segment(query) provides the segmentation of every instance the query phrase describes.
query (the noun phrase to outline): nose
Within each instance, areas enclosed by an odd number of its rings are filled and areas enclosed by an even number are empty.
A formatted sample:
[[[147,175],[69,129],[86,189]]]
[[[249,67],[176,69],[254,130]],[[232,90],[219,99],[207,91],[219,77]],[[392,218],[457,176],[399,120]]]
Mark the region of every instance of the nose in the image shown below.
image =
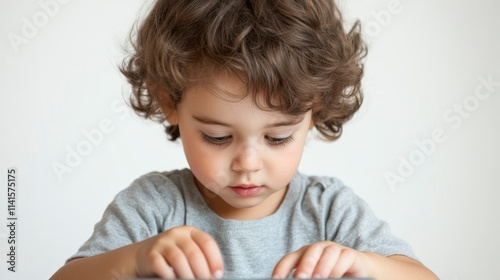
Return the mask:
[[[263,162],[256,148],[251,146],[247,146],[240,149],[237,153],[232,162],[232,168],[234,171],[247,173],[259,171],[263,166]]]

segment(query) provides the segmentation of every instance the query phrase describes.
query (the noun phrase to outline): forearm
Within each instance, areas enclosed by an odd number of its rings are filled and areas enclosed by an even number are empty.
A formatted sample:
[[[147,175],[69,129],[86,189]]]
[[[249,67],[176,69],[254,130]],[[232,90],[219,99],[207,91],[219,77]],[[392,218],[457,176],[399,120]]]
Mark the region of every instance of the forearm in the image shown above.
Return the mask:
[[[408,257],[400,255],[397,255],[386,257],[373,253],[365,253],[369,260],[371,273],[371,277],[378,280],[399,280],[403,279],[408,280],[438,280],[437,276],[427,268],[418,262]]]
[[[90,279],[97,280],[103,280],[118,279],[126,277],[137,277],[135,266],[135,257],[136,247],[134,243],[105,253],[90,257],[75,259],[69,262],[57,271],[50,279],[53,280],[62,280],[66,279],[79,280],[86,280]]]

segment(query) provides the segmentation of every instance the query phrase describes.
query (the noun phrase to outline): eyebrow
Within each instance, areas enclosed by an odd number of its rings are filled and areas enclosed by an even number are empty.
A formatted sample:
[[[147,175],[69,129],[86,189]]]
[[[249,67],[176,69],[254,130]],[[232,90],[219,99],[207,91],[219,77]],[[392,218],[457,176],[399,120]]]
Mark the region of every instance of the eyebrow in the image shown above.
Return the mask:
[[[296,118],[284,121],[281,121],[276,123],[272,123],[265,126],[265,128],[270,128],[286,126],[290,126],[298,124],[303,121],[304,117],[299,117],[301,118]],[[216,120],[206,117],[201,117],[193,116],[194,119],[199,122],[204,124],[211,125],[216,125],[228,127],[230,127],[233,125]]]

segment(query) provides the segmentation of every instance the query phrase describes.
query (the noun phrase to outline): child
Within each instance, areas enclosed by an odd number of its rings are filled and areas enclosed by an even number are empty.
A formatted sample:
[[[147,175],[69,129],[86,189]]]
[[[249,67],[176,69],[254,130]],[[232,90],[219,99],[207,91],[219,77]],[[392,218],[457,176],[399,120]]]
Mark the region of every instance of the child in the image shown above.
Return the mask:
[[[190,169],[149,173],[136,180],[130,187],[119,193],[108,207],[90,238],[51,279],[106,279],[130,277],[193,278],[284,278],[371,277],[379,279],[436,279],[435,275],[417,261],[408,245],[391,234],[386,223],[377,219],[362,200],[335,178],[305,176],[297,171],[307,135],[313,127],[327,140],[336,140],[341,134],[343,125],[358,109],[362,100],[360,85],[365,47],[360,37],[359,22],[349,32],[345,33],[340,13],[332,0],[195,0],[157,0],[133,41],[134,51],[121,69],[133,87],[132,108],[142,116],[168,123],[166,130],[171,140],[181,139]]]

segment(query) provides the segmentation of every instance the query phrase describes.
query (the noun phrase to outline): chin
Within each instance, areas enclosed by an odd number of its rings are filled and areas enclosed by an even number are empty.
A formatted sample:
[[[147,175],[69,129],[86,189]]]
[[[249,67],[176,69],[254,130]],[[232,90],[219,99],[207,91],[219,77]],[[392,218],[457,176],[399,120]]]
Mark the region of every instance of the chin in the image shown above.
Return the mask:
[[[229,202],[225,200],[226,203],[230,206],[237,209],[246,209],[256,207],[262,204],[263,201],[261,199],[255,200],[257,199],[252,199],[252,201],[248,201],[251,199],[246,199],[247,201],[229,201]]]

